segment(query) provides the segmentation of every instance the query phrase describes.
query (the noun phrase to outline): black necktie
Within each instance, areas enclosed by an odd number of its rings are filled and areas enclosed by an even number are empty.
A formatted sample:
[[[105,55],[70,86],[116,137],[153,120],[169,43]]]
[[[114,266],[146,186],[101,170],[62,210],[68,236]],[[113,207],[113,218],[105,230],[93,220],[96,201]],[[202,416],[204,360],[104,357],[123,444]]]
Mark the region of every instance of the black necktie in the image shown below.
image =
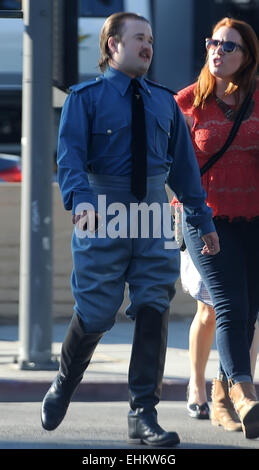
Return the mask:
[[[132,192],[140,202],[145,197],[146,193],[147,160],[146,155],[147,151],[146,138],[145,111],[142,97],[139,91],[140,83],[134,78],[131,82],[133,91],[132,98],[132,164],[131,187]]]

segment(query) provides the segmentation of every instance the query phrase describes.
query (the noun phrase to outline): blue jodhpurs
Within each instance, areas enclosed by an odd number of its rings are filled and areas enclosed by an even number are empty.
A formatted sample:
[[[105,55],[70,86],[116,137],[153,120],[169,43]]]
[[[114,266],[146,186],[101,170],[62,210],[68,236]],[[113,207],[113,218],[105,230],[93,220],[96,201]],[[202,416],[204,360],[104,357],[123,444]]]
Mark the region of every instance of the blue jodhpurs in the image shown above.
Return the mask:
[[[246,221],[233,222],[223,219],[215,219],[215,225],[219,238],[221,250],[216,256],[201,255],[201,250],[205,243],[198,237],[196,229],[191,226],[184,221],[183,233],[187,247],[195,265],[203,279],[211,297],[216,315],[216,341],[222,369],[228,380],[232,379],[232,382],[251,381],[250,358],[249,350],[253,339],[255,323],[258,315],[259,307],[259,219],[250,222]]]
[[[139,214],[132,213],[132,202],[136,207],[137,201],[131,193],[129,177],[103,176],[89,174],[89,183],[97,197],[102,195],[102,204],[105,196],[106,209],[98,206],[98,211],[102,217],[99,230],[94,234],[86,236],[75,229],[72,238],[73,269],[71,279],[72,290],[75,301],[75,311],[81,318],[87,332],[105,332],[113,326],[116,315],[124,299],[125,283],[128,283],[130,304],[126,312],[128,316],[134,319],[139,309],[144,306],[150,306],[161,314],[167,309],[175,291],[174,285],[179,275],[179,251],[174,243],[174,249],[165,249],[165,243],[168,239],[164,233],[164,222],[168,231],[168,223],[172,224],[170,206],[165,189],[165,175],[148,177],[146,198],[143,202],[153,208],[154,212],[150,211],[141,225]],[[138,221],[139,227],[145,229],[148,222],[151,236],[136,235],[135,230]],[[163,218],[163,207],[167,211],[167,215]],[[130,229],[135,233],[130,237]],[[115,236],[117,229],[120,236]]]

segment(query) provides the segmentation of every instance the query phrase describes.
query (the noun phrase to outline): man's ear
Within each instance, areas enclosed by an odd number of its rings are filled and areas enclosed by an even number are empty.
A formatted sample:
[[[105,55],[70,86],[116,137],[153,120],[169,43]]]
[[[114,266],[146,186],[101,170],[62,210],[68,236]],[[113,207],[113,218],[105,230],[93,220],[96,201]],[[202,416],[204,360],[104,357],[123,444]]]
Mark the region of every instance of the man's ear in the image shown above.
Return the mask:
[[[113,53],[118,52],[118,40],[116,40],[114,36],[111,36],[110,38],[109,36],[108,43],[107,42],[109,49],[111,53],[111,54],[115,54]]]

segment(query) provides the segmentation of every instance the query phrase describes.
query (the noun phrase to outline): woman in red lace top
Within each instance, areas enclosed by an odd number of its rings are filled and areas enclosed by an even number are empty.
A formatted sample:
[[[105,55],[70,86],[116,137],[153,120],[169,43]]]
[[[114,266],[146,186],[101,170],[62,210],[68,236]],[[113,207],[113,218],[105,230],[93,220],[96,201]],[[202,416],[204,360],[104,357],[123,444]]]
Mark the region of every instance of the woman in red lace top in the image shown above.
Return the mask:
[[[259,84],[257,83],[255,92],[246,117],[239,130],[232,145],[228,148],[223,157],[209,170],[202,177],[203,186],[207,194],[207,203],[213,210],[214,217],[226,217],[230,221],[242,217],[248,220],[258,216],[259,198],[258,171],[259,139]],[[192,117],[193,122],[191,132],[193,144],[200,168],[206,163],[208,159],[222,147],[228,136],[232,127],[237,108],[232,95],[225,96],[211,95],[206,101],[206,107],[202,109],[200,105],[194,108],[194,91],[197,84],[193,84],[180,92],[176,98],[183,113]]]
[[[206,286],[216,314],[216,339],[221,363],[219,376],[214,381],[214,396],[213,407],[214,423],[220,424],[229,430],[225,421],[230,420],[235,428],[235,419],[229,395],[239,416],[245,436],[249,438],[259,436],[259,402],[257,402],[252,378],[249,351],[253,338],[255,325],[259,309],[259,249],[258,245],[259,235],[259,86],[256,76],[259,59],[258,41],[254,32],[246,22],[225,18],[215,26],[212,37],[206,40],[208,53],[205,64],[196,83],[179,92],[177,98],[177,102],[185,116],[190,129],[194,147],[200,167],[215,153],[222,147],[228,136],[237,112],[249,91],[253,91],[253,97],[247,110],[245,117],[233,142],[224,154],[202,178],[203,186],[207,194],[207,203],[213,210],[214,219],[220,239],[221,251],[214,257],[202,256],[201,251],[202,247],[196,230],[183,220],[184,237],[190,255]],[[228,414],[222,415],[222,408],[226,408],[227,401]]]

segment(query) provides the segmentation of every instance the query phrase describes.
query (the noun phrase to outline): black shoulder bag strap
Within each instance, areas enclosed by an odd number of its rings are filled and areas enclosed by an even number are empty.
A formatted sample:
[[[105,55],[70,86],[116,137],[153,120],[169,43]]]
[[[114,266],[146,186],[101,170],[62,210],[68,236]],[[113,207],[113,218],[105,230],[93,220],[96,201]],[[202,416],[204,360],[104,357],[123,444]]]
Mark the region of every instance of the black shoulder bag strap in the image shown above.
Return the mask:
[[[222,156],[233,141],[236,135],[244,117],[250,103],[253,93],[249,92],[246,97],[243,103],[231,129],[230,133],[226,141],[220,150],[213,155],[203,166],[200,170],[201,176],[213,166],[219,159]]]

